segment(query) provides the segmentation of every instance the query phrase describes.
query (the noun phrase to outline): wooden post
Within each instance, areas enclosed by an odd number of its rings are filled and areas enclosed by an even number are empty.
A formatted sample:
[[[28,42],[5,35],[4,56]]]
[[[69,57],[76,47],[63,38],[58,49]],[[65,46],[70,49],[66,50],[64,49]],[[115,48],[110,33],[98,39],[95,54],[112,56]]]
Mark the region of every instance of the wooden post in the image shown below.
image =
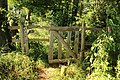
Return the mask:
[[[26,52],[25,51],[24,44],[24,31],[23,26],[20,21],[20,31],[21,43],[22,53]]]
[[[24,27],[24,40],[25,44],[24,42],[25,46],[25,52],[27,55],[29,51],[28,42],[28,36],[27,31],[27,27]]]
[[[50,46],[48,56],[48,60],[53,60],[53,46],[54,48],[53,44],[53,40],[54,36],[53,35],[53,31],[50,31],[50,37],[49,42],[50,40]]]
[[[58,59],[61,59],[62,57],[62,44],[60,40],[58,38]],[[61,33],[60,31],[59,34],[63,35],[62,31]]]
[[[110,27],[108,27],[108,33],[112,33],[112,28]]]
[[[82,62],[84,58],[84,52],[85,40],[85,23],[82,23],[82,27],[81,40],[81,49],[80,58]]]
[[[79,31],[75,31],[75,35],[74,46],[74,51],[77,56],[79,56],[78,53],[79,40]]]
[[[70,46],[71,36],[72,31],[68,31],[67,42],[68,46]],[[66,58],[70,57],[69,56],[69,51],[67,50],[66,54]]]

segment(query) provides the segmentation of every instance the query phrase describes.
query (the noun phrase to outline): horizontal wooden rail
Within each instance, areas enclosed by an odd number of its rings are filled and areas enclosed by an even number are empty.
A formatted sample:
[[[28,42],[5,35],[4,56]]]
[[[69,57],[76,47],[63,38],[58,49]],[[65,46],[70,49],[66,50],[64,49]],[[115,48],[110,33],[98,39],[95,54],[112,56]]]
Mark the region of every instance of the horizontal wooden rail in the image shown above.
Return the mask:
[[[98,30],[99,31],[103,29],[101,28],[85,28],[85,30]]]
[[[39,25],[30,25],[30,27],[29,25],[27,29],[36,28],[49,30],[49,27],[44,26],[42,27]],[[20,28],[20,26],[9,26],[8,28],[11,30],[21,29]]]
[[[79,31],[79,27],[78,26],[66,27],[68,26],[64,27],[66,26],[62,27],[50,27],[50,30],[57,31]]]
[[[50,65],[52,63],[64,63],[70,61],[72,62],[75,61],[75,58],[70,58],[68,59],[59,59],[49,60]]]
[[[49,42],[49,39],[43,39],[35,38],[37,39],[33,38],[35,39],[29,39],[29,41],[45,41]]]
[[[49,42],[49,39],[43,39],[35,38],[33,39],[28,39],[28,41],[45,41]],[[22,41],[19,39],[12,39],[12,42],[16,42],[20,43]]]
[[[37,25],[32,25],[28,26],[28,29],[35,28],[44,29],[49,30],[49,27]]]
[[[85,42],[84,46],[85,45],[91,46],[92,44],[92,42]]]
[[[57,27],[53,27],[55,26],[50,27],[42,26],[42,27],[39,25],[32,25],[28,26],[28,29],[35,28],[36,28],[49,30],[60,31],[79,31],[79,27],[78,26],[74,26],[70,27],[66,26],[62,27],[63,26],[59,27],[61,26]],[[9,26],[8,28],[11,30],[20,29],[20,27],[18,26]]]
[[[12,39],[12,42],[16,42],[20,43],[22,41],[18,39]]]
[[[20,26],[9,26],[8,29],[13,30],[20,29]]]

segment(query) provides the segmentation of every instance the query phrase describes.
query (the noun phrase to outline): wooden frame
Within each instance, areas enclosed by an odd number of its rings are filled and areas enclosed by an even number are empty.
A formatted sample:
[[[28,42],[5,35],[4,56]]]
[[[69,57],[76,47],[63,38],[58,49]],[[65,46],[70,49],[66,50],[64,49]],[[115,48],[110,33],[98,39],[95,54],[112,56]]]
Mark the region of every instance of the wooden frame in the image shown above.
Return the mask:
[[[45,29],[50,31],[50,38],[48,39],[42,39],[38,38],[30,39],[28,37],[28,41],[27,41],[25,42],[28,43],[29,40],[30,41],[45,41],[50,42],[49,52],[48,55],[48,59],[49,63],[60,63],[68,61],[70,57],[71,58],[72,56],[72,59],[69,60],[73,60],[74,57],[74,59],[76,58],[80,58],[81,62],[84,58],[84,53],[85,45],[90,45],[93,43],[85,43],[85,31],[88,30],[96,31],[100,31],[103,29],[99,28],[86,28],[84,23],[82,24],[81,39],[81,46],[80,57],[79,54],[78,50],[79,42],[79,27],[77,26],[67,27],[69,26],[63,27],[53,27],[55,26],[47,27],[46,26],[42,27],[39,25],[33,25],[26,27],[29,29],[34,28]],[[27,53],[28,51],[27,52],[28,48],[29,47],[25,48],[24,33],[23,25],[21,23],[19,28],[19,26],[11,26],[8,28],[12,30],[19,29],[20,29],[20,34],[21,38],[22,39],[18,40],[13,39],[12,42],[21,42],[22,52],[25,52],[26,49]],[[53,54],[54,46],[53,42],[54,44],[54,38],[55,36],[58,40],[58,54],[57,59],[54,59],[53,57],[54,55]],[[70,46],[71,42],[70,44],[71,41],[71,36],[73,30],[75,32],[75,36],[73,49],[72,51]],[[64,46],[64,48],[65,48],[67,52],[66,53],[67,57],[66,55],[65,59],[63,59],[62,51],[62,47]],[[67,34],[67,38],[66,41],[64,40],[62,36],[63,34],[63,32],[67,32],[68,36]],[[26,44],[26,45],[27,47],[28,45]]]

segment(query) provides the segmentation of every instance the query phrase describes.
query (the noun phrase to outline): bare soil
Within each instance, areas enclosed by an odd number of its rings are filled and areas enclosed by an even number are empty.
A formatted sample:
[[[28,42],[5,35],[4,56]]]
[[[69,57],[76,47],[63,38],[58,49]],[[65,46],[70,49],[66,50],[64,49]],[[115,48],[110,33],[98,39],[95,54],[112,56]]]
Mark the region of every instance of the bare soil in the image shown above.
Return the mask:
[[[52,72],[53,74],[56,69],[54,68],[42,68],[44,69],[39,69],[39,80],[52,80]]]

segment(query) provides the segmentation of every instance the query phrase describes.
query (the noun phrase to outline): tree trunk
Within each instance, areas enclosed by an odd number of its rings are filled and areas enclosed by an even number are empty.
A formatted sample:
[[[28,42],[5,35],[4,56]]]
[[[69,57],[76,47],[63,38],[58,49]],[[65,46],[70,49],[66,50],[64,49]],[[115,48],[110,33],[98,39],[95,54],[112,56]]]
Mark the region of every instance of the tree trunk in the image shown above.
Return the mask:
[[[6,17],[7,13],[7,12],[4,12],[0,15],[2,15],[2,22],[1,23],[5,22],[4,27],[5,33],[7,40],[8,47],[11,49],[13,49],[11,45],[12,41],[12,38],[10,34],[10,30],[8,29],[9,23],[7,22],[8,18]],[[7,11],[8,11],[8,4],[7,0],[0,0],[0,7],[6,10]],[[1,27],[3,25],[1,24],[0,24]]]
[[[6,11],[5,13],[5,11],[1,11],[0,16],[0,29],[2,25],[2,24],[5,20]],[[3,9],[7,10],[6,4],[6,0],[0,0],[0,8]]]
[[[80,0],[80,7],[79,11],[80,19],[82,17],[83,7],[83,0]]]

